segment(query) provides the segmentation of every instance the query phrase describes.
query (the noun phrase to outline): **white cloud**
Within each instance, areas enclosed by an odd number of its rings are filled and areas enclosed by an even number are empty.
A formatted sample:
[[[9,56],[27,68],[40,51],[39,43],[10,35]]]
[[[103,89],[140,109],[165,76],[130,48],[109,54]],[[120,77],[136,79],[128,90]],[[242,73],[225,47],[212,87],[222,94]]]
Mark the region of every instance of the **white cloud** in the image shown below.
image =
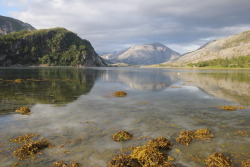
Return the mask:
[[[140,44],[154,42],[161,42],[169,46],[173,46],[175,50],[180,52],[189,51],[198,47],[211,39],[227,36],[250,29],[249,17],[250,13],[250,8],[248,0],[206,0],[202,1],[194,0],[185,1],[181,0],[156,0],[152,1],[138,0],[125,0],[121,1],[113,0],[106,0],[104,1],[96,0],[9,0],[2,0],[7,5],[14,5],[20,9],[12,14],[12,16],[30,24],[39,29],[41,28],[64,27],[75,32],[84,39],[88,39],[98,51],[110,51],[135,44]]]

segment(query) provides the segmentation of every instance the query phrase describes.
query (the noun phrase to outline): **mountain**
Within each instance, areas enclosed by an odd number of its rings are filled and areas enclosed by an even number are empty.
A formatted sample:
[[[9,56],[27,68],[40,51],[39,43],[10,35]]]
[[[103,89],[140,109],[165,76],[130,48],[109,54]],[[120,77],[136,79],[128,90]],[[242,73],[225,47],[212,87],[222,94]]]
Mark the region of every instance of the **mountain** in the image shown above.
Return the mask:
[[[36,29],[29,24],[25,23],[24,23],[21,21],[13,18],[2,16],[0,16],[0,35],[5,35],[9,33],[18,32],[24,30],[34,30]]]
[[[146,44],[132,47],[122,51],[116,52],[114,52],[110,54],[102,55],[101,57],[105,59],[107,61],[115,63],[123,63],[135,65],[145,65],[158,64],[160,63],[169,61],[174,59],[180,56],[180,54],[174,51],[160,43],[153,43],[151,44]]]
[[[241,56],[249,56],[250,54],[250,31],[247,31],[242,33],[212,41],[206,44],[194,52],[188,53],[180,57],[175,61],[172,62],[174,63],[185,64],[203,62],[201,61],[206,61],[218,59],[226,59],[238,58]]]
[[[31,65],[38,65],[61,66],[75,66],[88,67],[103,66],[107,66],[106,64],[96,53],[90,42],[79,37],[74,33],[67,30],[63,28],[55,28],[53,29],[48,29],[17,32],[1,36],[0,37],[0,66],[8,66]]]

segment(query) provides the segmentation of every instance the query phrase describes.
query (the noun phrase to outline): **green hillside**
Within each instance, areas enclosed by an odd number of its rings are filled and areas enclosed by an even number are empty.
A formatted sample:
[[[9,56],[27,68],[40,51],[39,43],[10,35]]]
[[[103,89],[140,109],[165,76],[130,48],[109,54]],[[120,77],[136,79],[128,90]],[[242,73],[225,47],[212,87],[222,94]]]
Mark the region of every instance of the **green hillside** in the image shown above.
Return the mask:
[[[83,40],[74,33],[67,30],[63,28],[55,28],[53,29],[48,29],[28,31],[24,31],[8,34],[0,37],[0,66],[26,65],[38,65],[45,64],[49,66],[107,66],[102,60],[96,53],[91,45],[87,40]]]

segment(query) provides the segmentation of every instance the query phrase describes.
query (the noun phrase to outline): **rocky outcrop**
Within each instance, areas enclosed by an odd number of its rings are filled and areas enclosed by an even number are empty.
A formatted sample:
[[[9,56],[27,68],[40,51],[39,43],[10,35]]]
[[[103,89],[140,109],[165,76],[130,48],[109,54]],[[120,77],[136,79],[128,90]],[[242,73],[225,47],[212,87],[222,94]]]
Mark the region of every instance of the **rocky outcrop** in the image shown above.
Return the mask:
[[[109,54],[104,55],[101,57],[110,62],[117,63],[124,63],[132,65],[146,65],[157,64],[169,61],[175,59],[181,55],[160,43],[153,43],[151,44],[146,44],[132,47],[128,49],[118,52],[116,52]]]
[[[220,58],[222,59],[226,59],[226,58],[230,59],[234,57],[245,56],[250,55],[250,31],[247,31],[242,33],[231,36],[213,41],[203,46],[199,49],[193,52],[189,53],[186,54],[180,57],[175,61],[173,63],[185,64],[192,63],[196,63],[198,62],[211,60]]]
[[[55,28],[53,29],[49,29],[18,32],[1,36],[0,37],[0,66],[4,66],[35,65],[62,66],[94,67],[107,66],[103,60],[97,54],[89,41],[84,40],[79,37],[74,33],[67,30],[63,28]]]
[[[0,16],[0,35],[5,35],[9,33],[18,32],[24,30],[34,30],[36,29],[29,24],[23,22],[19,20],[13,18],[2,16]]]

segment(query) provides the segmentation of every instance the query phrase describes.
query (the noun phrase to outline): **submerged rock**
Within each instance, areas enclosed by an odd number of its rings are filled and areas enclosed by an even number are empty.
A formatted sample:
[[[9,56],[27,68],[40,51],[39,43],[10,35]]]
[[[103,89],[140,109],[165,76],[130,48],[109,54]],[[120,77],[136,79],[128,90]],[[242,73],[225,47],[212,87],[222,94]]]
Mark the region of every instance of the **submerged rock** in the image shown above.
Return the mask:
[[[133,135],[130,133],[126,131],[118,131],[120,132],[115,132],[117,133],[113,134],[112,139],[118,142],[126,141],[132,139]]]
[[[15,112],[19,113],[23,115],[29,115],[30,113],[30,109],[27,107],[19,107]]]
[[[207,166],[210,167],[232,167],[232,163],[230,159],[229,161],[229,158],[224,156],[224,154],[216,152],[216,153],[211,154],[205,161]]]

